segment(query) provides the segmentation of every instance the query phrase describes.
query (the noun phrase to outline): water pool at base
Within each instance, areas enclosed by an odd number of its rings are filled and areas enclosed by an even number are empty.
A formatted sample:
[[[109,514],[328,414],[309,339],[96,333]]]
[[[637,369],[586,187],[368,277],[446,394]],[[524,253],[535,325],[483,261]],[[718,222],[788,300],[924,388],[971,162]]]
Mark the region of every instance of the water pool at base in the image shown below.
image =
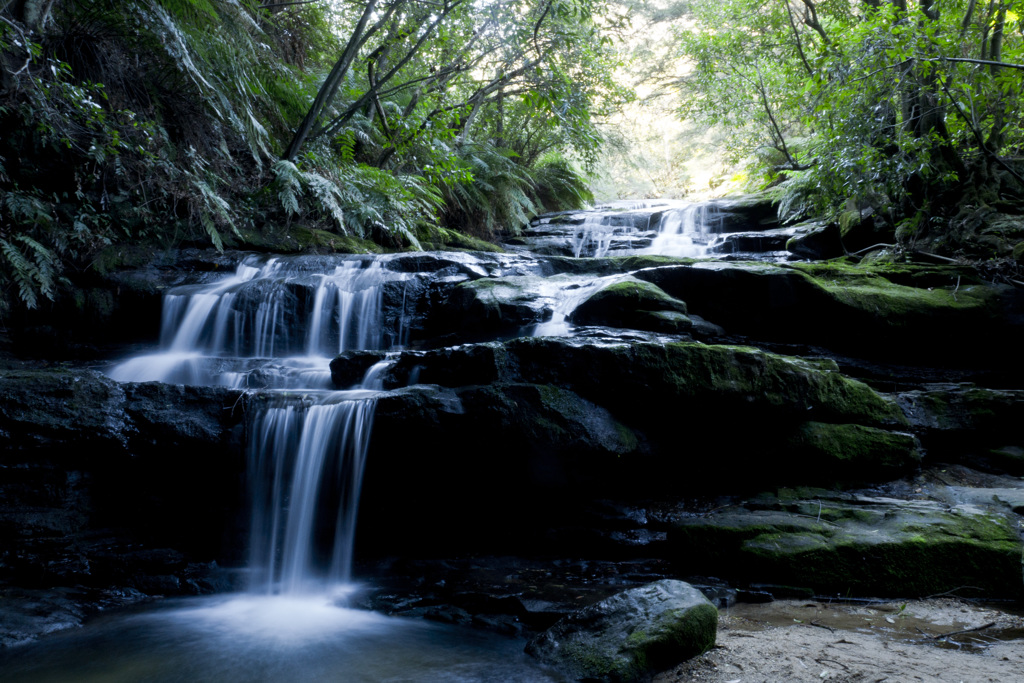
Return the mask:
[[[537,665],[523,653],[524,641],[475,630],[339,607],[325,597],[236,595],[178,600],[144,611],[102,616],[75,630],[0,652],[0,679],[8,683],[296,683],[316,681],[324,683],[401,682],[405,681],[538,683],[565,680]]]

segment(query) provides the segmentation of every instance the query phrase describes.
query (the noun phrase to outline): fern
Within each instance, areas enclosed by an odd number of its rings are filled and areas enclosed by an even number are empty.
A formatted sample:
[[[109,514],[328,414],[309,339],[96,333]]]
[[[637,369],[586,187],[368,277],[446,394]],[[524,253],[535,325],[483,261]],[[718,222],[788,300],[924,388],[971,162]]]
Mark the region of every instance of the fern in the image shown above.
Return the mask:
[[[13,239],[25,246],[21,247],[5,239],[0,239],[0,249],[7,262],[9,274],[18,288],[18,297],[28,309],[37,308],[41,297],[51,301],[54,300],[57,277],[55,266],[57,262],[53,253],[39,242],[23,233]],[[21,250],[26,249],[27,253]]]
[[[286,160],[279,160],[271,169],[275,177],[274,183],[277,189],[277,195],[288,216],[301,214],[300,196],[307,193],[317,201],[317,210],[331,217],[342,232],[346,232],[345,212],[341,205],[347,198],[336,183],[330,179],[314,172],[302,171],[293,163]],[[361,233],[361,229],[355,232]]]
[[[302,190],[302,174],[292,161],[280,160],[273,165],[272,172],[275,178],[274,183],[277,189],[277,195],[287,215],[294,215],[300,213],[299,196]]]

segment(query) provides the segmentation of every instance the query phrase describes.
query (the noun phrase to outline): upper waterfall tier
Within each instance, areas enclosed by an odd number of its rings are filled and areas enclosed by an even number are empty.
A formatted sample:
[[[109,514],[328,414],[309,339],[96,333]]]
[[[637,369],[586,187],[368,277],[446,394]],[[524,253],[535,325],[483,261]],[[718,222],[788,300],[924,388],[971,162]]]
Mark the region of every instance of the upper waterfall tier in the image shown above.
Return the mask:
[[[412,274],[385,269],[380,259],[354,259],[323,262],[319,259],[290,259],[249,256],[238,265],[236,271],[212,282],[174,287],[164,295],[160,352],[126,360],[111,371],[112,378],[122,381],[160,381],[177,383],[246,386],[255,365],[245,359],[279,359],[260,365],[263,386],[324,386],[328,378],[323,360],[346,350],[380,350],[402,345],[405,334],[404,309],[387,322],[383,318],[384,284],[408,282]]]
[[[584,257],[598,257],[631,254],[651,254],[697,258],[719,251],[713,247],[723,234],[747,231],[761,231],[779,225],[773,203],[755,196],[699,202],[665,199],[608,202],[586,210],[544,214],[533,219],[521,238],[513,241],[538,254]]]
[[[427,254],[298,256],[280,257],[244,255],[231,272],[216,274],[198,268],[189,273],[189,284],[176,283],[164,291],[159,350],[122,361],[110,370],[110,376],[119,381],[157,381],[180,384],[262,388],[330,388],[329,359],[344,351],[365,350],[385,351],[405,347],[416,324],[423,324],[423,310],[433,287],[474,279],[539,273],[541,266],[531,258],[506,254],[480,255],[441,252]]]

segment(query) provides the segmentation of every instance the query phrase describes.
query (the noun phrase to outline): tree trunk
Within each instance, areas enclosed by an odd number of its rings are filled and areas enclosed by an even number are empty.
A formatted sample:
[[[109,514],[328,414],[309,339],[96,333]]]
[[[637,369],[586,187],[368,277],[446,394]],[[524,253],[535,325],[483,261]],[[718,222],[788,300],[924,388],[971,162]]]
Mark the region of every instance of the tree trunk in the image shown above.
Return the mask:
[[[289,161],[294,161],[310,133],[314,128],[324,109],[332,102],[343,79],[356,57],[365,37],[367,24],[377,7],[378,0],[368,0],[363,13],[354,30],[342,55],[336,63],[319,91],[313,103],[296,132],[282,158]]]

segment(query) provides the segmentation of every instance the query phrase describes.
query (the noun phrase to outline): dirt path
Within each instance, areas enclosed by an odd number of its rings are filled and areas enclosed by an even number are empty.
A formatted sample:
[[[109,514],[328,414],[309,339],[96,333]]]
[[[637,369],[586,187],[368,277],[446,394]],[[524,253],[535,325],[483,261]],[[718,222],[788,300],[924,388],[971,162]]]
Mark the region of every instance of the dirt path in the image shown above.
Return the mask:
[[[655,683],[780,683],[794,681],[830,681],[838,683],[869,683],[916,681],[950,683],[998,682],[1007,683],[1024,681],[1024,618],[1014,614],[953,599],[934,599],[902,603],[855,605],[800,601],[780,601],[764,605],[738,605],[722,612],[715,649],[655,678]],[[979,629],[944,638],[934,636],[970,629]]]

